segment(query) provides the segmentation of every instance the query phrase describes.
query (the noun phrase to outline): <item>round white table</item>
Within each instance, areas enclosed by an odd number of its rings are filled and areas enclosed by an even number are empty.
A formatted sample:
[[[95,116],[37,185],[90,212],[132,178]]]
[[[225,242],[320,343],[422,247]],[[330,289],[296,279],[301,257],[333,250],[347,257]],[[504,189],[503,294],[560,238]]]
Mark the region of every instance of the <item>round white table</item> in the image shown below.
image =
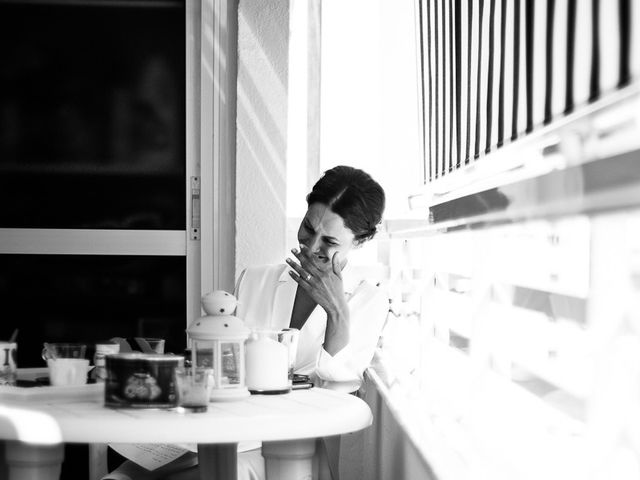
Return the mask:
[[[255,395],[236,401],[210,403],[207,413],[186,413],[177,409],[113,409],[104,407],[102,399],[66,400],[42,398],[22,401],[8,400],[0,395],[0,439],[7,440],[5,453],[10,480],[35,479],[58,479],[63,457],[63,443],[82,443],[104,445],[111,443],[197,443],[201,478],[232,479],[237,478],[237,443],[244,441],[262,441],[266,467],[267,478],[291,478],[307,471],[310,476],[316,438],[353,432],[369,426],[373,418],[367,404],[355,396],[319,388],[313,388],[280,395]]]

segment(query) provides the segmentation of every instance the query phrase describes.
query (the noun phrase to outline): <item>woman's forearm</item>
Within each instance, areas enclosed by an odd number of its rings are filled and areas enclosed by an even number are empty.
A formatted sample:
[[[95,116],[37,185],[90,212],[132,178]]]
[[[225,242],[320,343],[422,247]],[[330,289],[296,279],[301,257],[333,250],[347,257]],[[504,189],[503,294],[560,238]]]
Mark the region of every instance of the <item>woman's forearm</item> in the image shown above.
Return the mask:
[[[326,352],[333,356],[345,347],[349,341],[349,327],[350,323],[349,310],[346,304],[327,312],[327,324],[325,334],[324,348]]]

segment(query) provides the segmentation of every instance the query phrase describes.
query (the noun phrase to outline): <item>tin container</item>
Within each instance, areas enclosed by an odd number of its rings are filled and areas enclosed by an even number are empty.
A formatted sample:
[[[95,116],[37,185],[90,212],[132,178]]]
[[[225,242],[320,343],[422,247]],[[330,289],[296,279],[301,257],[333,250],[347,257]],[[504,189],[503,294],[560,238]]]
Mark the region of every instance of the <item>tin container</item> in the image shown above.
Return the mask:
[[[176,368],[183,366],[184,357],[175,355],[134,353],[127,353],[109,354],[105,356],[106,362],[107,376],[105,384],[105,406],[120,408],[169,408],[178,406],[179,398],[174,373]]]

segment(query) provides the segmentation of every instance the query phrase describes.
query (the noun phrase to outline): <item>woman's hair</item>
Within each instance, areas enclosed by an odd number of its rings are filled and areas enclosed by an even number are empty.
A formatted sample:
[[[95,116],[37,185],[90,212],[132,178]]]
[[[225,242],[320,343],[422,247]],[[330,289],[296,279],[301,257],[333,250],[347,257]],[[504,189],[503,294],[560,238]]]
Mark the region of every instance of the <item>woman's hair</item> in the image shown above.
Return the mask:
[[[357,244],[361,244],[373,238],[376,232],[376,227],[381,221],[385,205],[385,196],[383,188],[368,174],[362,170],[347,166],[337,166],[325,172],[323,176],[318,180],[307,197],[307,204],[320,203],[327,205],[330,209],[344,220],[345,226],[353,232]]]

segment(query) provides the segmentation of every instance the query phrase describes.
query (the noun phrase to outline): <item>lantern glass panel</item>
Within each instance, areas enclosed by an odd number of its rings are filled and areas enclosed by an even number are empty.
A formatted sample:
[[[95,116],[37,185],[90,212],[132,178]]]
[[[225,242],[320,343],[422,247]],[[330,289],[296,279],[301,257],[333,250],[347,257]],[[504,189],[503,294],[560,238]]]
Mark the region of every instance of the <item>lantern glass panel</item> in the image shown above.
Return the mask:
[[[216,349],[217,343],[210,341],[194,341],[194,350],[196,357],[196,366],[200,367],[211,368],[215,368],[214,361],[216,354]]]
[[[241,379],[240,376],[240,344],[237,342],[230,342],[226,343],[221,343],[222,361],[222,375],[221,382],[222,386],[231,386],[240,384]]]

